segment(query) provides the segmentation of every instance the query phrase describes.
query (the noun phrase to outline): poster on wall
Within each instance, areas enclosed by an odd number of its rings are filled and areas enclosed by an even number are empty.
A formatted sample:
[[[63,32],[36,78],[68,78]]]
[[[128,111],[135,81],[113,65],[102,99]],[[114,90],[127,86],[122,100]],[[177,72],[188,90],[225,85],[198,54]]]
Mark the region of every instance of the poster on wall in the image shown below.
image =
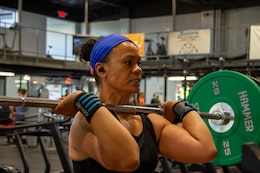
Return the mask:
[[[156,33],[151,33],[145,34],[145,56],[154,56],[158,55],[160,56],[169,54],[166,52],[168,52],[167,48],[168,42],[168,33],[160,32]]]
[[[62,95],[62,85],[58,84],[47,84],[46,87],[46,89],[48,89],[49,98],[48,99],[52,100],[56,100],[60,98]]]
[[[169,45],[168,49],[169,51],[169,55],[187,55],[206,54],[210,54],[211,52],[211,30],[209,29],[204,29],[202,30],[187,30],[176,32],[170,32],[169,35]]]
[[[260,25],[253,25],[251,26],[250,27],[250,42],[249,55],[249,59],[260,59]]]
[[[140,56],[144,56],[144,33],[134,33],[132,34],[122,34],[124,35],[133,41],[134,41],[134,43],[138,46],[139,50]]]

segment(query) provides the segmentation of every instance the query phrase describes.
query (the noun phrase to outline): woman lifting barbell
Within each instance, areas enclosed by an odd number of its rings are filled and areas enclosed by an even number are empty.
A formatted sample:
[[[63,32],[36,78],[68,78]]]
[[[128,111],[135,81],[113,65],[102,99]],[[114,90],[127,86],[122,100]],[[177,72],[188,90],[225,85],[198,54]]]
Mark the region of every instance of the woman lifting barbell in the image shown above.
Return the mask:
[[[69,155],[72,160],[75,173],[124,172],[133,172],[152,173],[156,167],[159,154],[180,162],[191,163],[202,163],[211,161],[216,155],[217,151],[210,132],[208,128],[200,116],[192,106],[186,102],[170,100],[165,102],[161,106],[165,111],[164,117],[154,113],[147,114],[143,113],[129,115],[129,113],[113,112],[104,107],[102,103],[116,105],[129,105],[129,99],[131,95],[139,92],[142,70],[140,66],[141,59],[136,44],[124,36],[119,34],[111,34],[97,41],[93,39],[89,39],[86,44],[82,46],[82,50],[80,57],[82,61],[89,61],[90,56],[90,71],[95,76],[99,92],[98,97],[82,91],[76,91],[70,94],[61,101],[51,112],[61,114],[65,116],[75,116],[71,126],[69,137]],[[182,127],[175,124],[182,121]]]

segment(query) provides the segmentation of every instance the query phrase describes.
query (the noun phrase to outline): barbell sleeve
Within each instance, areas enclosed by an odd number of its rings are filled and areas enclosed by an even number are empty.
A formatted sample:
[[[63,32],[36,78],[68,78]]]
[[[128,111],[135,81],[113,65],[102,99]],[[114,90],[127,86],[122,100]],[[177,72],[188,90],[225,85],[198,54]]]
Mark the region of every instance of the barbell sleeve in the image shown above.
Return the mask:
[[[51,100],[43,98],[22,97],[16,97],[0,96],[0,106],[18,106],[35,107],[50,108],[54,108],[58,105],[60,101],[58,100]],[[108,105],[104,104],[104,106],[108,108],[110,110],[115,112],[132,113],[156,113],[160,115],[165,115],[165,112],[163,108],[147,107],[143,106],[123,105]],[[221,114],[215,114],[203,112],[198,112],[201,117],[207,119],[212,119],[219,120],[223,119],[232,120],[235,119],[227,113]]]

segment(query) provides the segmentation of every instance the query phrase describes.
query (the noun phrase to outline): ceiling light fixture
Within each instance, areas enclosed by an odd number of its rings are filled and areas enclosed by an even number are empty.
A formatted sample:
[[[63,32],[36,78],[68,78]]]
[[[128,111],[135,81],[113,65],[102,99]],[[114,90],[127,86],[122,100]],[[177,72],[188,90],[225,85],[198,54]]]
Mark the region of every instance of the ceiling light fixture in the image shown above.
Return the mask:
[[[183,76],[171,76],[173,77],[168,77],[168,80],[173,81],[184,81],[185,79],[185,77]],[[197,80],[199,79],[195,76],[186,76],[186,80],[188,81],[192,81]]]
[[[0,72],[0,76],[15,76],[15,73],[11,72]]]
[[[23,79],[26,80],[30,80],[32,78],[28,75],[24,75]]]

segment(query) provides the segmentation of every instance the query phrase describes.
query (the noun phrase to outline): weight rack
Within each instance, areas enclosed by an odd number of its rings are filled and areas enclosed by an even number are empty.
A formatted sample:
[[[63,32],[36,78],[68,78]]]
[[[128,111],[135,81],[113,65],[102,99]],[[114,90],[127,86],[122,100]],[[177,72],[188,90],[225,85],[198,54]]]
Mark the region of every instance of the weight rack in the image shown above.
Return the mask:
[[[39,143],[41,151],[45,164],[45,173],[49,173],[51,165],[41,138],[43,136],[52,136],[62,165],[64,173],[72,173],[73,169],[71,161],[69,158],[68,153],[62,139],[61,133],[59,129],[59,126],[70,126],[70,124],[71,118],[67,118],[62,120],[57,120],[53,119],[49,121],[45,122],[41,122],[25,123],[20,124],[9,127],[4,126],[0,126],[0,135],[6,136],[9,135],[14,135],[16,140],[16,144],[21,158],[23,163],[24,169],[24,173],[29,173],[29,164],[26,158],[22,142],[21,141],[20,135],[36,136],[37,138],[37,142]],[[36,131],[29,131],[28,128],[30,128],[32,127],[36,128]],[[23,129],[27,129],[26,130],[25,132],[20,132],[18,131]],[[40,131],[40,129],[49,129],[46,131]],[[14,132],[9,132],[12,131]]]

